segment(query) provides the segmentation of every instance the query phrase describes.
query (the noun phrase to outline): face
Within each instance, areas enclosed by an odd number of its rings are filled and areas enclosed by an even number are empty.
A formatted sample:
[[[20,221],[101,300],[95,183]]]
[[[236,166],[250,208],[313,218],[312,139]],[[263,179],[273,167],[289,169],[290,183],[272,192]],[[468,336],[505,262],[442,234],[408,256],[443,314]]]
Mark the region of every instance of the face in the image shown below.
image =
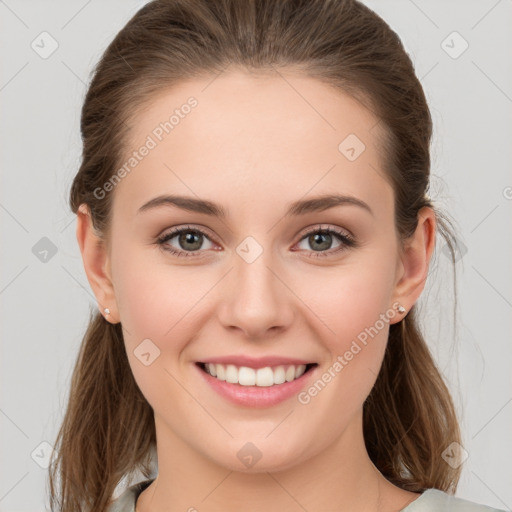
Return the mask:
[[[108,306],[123,325],[127,355],[137,384],[154,410],[158,442],[178,450],[178,445],[205,459],[237,471],[263,471],[284,469],[312,457],[334,443],[360,417],[363,403],[375,382],[383,358],[390,324],[402,318],[392,309],[401,268],[399,240],[395,229],[393,189],[383,176],[377,138],[377,119],[354,100],[315,79],[289,75],[252,75],[232,70],[217,77],[185,82],[161,94],[135,116],[129,146],[140,155],[135,165],[114,188],[111,247],[107,260],[116,300]],[[280,360],[296,359],[316,365],[301,377],[300,384],[286,383],[292,394],[273,391],[281,385],[255,387],[260,399],[264,391],[275,401],[238,403],[220,393],[197,363],[230,356],[275,357]],[[169,202],[140,208],[164,194],[214,202],[225,216],[182,208]],[[356,198],[327,207],[290,210],[293,203],[312,200],[328,194]],[[242,449],[262,456],[253,469],[242,460]],[[177,108],[172,128],[161,128]]]

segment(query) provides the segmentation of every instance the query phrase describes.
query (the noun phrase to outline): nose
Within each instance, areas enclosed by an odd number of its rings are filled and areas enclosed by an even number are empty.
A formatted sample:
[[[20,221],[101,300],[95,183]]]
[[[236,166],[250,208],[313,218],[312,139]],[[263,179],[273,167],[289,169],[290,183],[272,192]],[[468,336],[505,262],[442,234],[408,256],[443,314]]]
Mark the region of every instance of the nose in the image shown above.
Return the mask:
[[[275,335],[285,330],[292,324],[294,315],[293,299],[294,295],[285,281],[284,273],[278,269],[269,252],[264,250],[261,255],[251,262],[245,260],[237,254],[234,255],[234,266],[225,279],[225,283],[221,295],[218,315],[223,326],[227,329],[240,331],[246,338],[254,340],[267,338]]]

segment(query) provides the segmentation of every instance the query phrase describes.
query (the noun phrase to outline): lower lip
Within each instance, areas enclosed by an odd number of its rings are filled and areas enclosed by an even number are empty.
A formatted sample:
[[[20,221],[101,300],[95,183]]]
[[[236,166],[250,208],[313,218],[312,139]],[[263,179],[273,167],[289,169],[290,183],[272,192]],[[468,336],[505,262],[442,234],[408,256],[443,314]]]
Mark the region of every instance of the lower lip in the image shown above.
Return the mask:
[[[297,394],[304,388],[307,382],[316,371],[319,366],[314,366],[300,377],[290,382],[286,382],[282,384],[270,386],[243,386],[239,384],[234,384],[219,380],[208,373],[195,364],[194,365],[209,385],[219,394],[233,403],[240,406],[255,407],[269,407],[284,401]]]

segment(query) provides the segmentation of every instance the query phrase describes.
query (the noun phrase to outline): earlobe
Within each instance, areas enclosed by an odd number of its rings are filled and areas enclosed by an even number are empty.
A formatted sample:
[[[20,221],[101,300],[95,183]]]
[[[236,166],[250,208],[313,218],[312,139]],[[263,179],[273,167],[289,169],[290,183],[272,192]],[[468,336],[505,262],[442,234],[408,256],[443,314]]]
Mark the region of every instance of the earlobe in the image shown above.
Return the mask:
[[[393,298],[394,301],[398,301],[408,312],[421,295],[426,282],[431,257],[435,247],[436,220],[434,210],[429,207],[423,207],[418,214],[418,223],[414,234],[405,242],[401,258],[401,266],[403,271],[395,287]]]
[[[117,323],[118,319],[118,313],[114,290],[110,275],[110,264],[109,255],[103,239],[98,236],[94,229],[90,212],[88,207],[85,203],[80,205],[77,214],[77,219],[76,236],[81,253],[85,272],[90,285],[97,300],[100,311],[107,320],[112,323]]]

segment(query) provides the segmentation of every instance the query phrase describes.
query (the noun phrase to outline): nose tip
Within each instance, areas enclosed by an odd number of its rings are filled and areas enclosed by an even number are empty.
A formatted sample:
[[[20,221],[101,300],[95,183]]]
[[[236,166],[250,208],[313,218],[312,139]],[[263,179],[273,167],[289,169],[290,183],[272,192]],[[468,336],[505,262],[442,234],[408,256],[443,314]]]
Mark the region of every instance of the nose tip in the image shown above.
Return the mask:
[[[247,338],[256,339],[267,337],[269,334],[274,335],[287,327],[293,321],[293,313],[290,304],[290,295],[288,290],[276,273],[269,265],[267,259],[261,255],[249,263],[242,257],[228,282],[228,287],[223,294],[223,302],[220,311],[220,318],[225,328],[240,329]],[[247,241],[249,254],[255,248]]]

